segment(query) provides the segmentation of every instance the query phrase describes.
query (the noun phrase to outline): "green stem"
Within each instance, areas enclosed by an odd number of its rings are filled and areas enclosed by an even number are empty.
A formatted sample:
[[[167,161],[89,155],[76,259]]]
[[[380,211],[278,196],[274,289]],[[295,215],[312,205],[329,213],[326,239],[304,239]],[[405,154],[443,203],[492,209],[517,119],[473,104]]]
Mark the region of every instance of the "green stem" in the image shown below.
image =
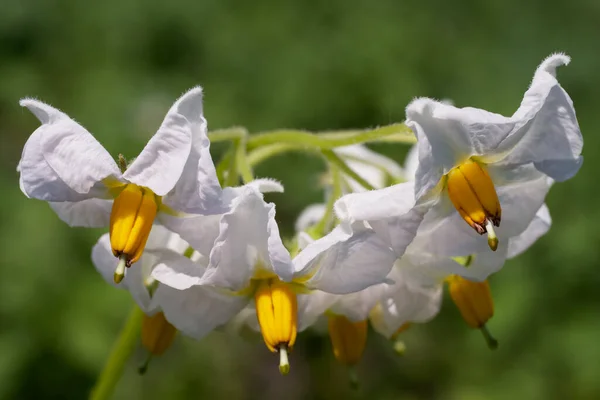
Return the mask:
[[[244,138],[248,135],[248,131],[242,127],[232,127],[232,128],[216,130],[208,133],[208,136],[211,142],[215,142],[233,140],[238,140]]]
[[[125,365],[135,348],[140,332],[143,317],[143,313],[137,305],[134,305],[122,330],[119,336],[114,344],[108,359],[100,376],[95,386],[90,394],[89,400],[102,400],[109,399],[113,393],[116,386],[122,375]]]
[[[389,136],[393,136],[395,141],[410,143],[415,143],[416,140],[411,130],[405,124],[392,124],[392,125],[381,127],[375,129],[362,131],[348,131],[317,134],[299,130],[281,130],[256,134],[249,137],[248,142],[248,151],[264,146],[279,143],[292,143],[306,147],[314,147],[322,149],[332,149],[338,147],[372,141],[377,141]]]
[[[323,150],[322,152],[325,158],[332,164],[337,166],[342,172],[368,190],[376,190],[373,186],[359,175],[352,169],[335,153],[331,150]]]
[[[272,157],[286,152],[291,151],[297,150],[298,151],[303,149],[303,147],[296,144],[290,143],[278,143],[257,148],[248,154],[247,159],[250,166],[254,166],[261,163],[267,159]]]
[[[342,194],[342,190],[341,185],[342,177],[340,176],[340,172],[336,165],[330,165],[330,172],[332,180],[332,190],[326,204],[324,215],[319,222],[308,230],[308,232],[313,238],[317,239],[323,236],[328,231],[334,216],[334,206],[335,202]]]
[[[237,140],[236,155],[236,165],[244,183],[250,183],[254,178],[253,173],[247,158],[246,147],[246,137]]]
[[[231,165],[232,159],[234,156],[233,150],[234,151],[233,147],[227,150],[219,162],[216,167],[216,171],[217,177],[221,186],[225,186],[225,179],[226,173]]]
[[[225,179],[224,186],[230,186],[228,187],[238,186],[239,182],[238,169],[238,163],[237,150],[239,146],[239,140],[234,140],[232,144],[231,154],[232,154],[229,160],[229,166],[226,178]]]

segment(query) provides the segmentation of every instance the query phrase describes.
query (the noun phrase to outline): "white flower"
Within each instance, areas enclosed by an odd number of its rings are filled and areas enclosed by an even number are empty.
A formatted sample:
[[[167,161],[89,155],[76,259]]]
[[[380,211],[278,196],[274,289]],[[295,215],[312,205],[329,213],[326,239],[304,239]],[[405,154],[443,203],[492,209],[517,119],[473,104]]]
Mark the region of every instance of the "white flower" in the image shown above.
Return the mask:
[[[373,283],[380,283],[388,272],[378,273],[382,269],[377,265],[381,258],[372,259],[375,271],[366,271],[361,260],[361,251],[374,243],[357,241],[357,246],[349,245],[344,253],[337,254],[336,258],[319,263],[312,262],[317,255],[314,249],[301,252],[314,251],[300,263],[293,262],[288,251],[283,245],[275,218],[275,206],[271,203],[266,203],[258,189],[251,185],[245,185],[231,203],[231,210],[223,214],[219,221],[218,235],[211,250],[207,266],[199,264],[192,265],[186,260],[158,265],[153,272],[154,279],[180,292],[174,295],[156,294],[168,320],[176,327],[189,335],[199,338],[236,315],[254,299],[262,334],[268,349],[280,352],[282,373],[287,373],[287,349],[293,347],[297,331],[297,293],[317,289],[338,293],[346,293],[362,289]],[[336,237],[338,243],[344,241],[344,235],[350,236],[347,230]],[[392,263],[388,259],[379,264]]]
[[[110,225],[112,251],[115,256],[120,257],[119,269],[114,278],[118,280],[122,278],[124,268],[139,259],[156,215],[186,213],[213,214],[225,211],[221,197],[221,190],[210,154],[206,120],[202,114],[202,89],[197,87],[184,94],[170,109],[159,129],[135,160],[129,164],[123,173],[109,154],[87,130],[62,112],[44,103],[31,99],[22,100],[21,105],[30,109],[42,123],[25,144],[19,166],[21,190],[29,197],[48,201],[59,217],[72,226],[102,227]]]
[[[542,204],[552,181],[561,181],[571,178],[581,167],[583,141],[571,99],[555,78],[555,68],[569,63],[569,57],[556,53],[544,60],[538,68],[518,110],[510,118],[475,108],[459,108],[424,98],[414,100],[407,108],[407,123],[417,135],[419,162],[416,172],[415,195],[419,204],[428,204],[432,207],[422,224],[421,231],[432,231],[428,248],[430,252],[448,255],[462,255],[479,252],[485,244],[477,235],[487,233],[489,246],[494,250],[499,246],[506,246],[509,238],[520,234],[527,228]],[[380,208],[381,215],[388,212],[388,208]]]
[[[419,231],[414,239],[407,247],[403,245],[400,249],[405,249],[401,252],[392,250],[400,243],[397,238],[411,230],[410,224],[403,223],[397,216],[391,216],[386,220],[371,220],[372,207],[367,207],[361,201],[368,196],[359,193],[343,196],[336,204],[336,210],[343,223],[353,221],[356,226],[361,221],[373,227],[375,234],[370,240],[381,244],[377,248],[368,246],[364,243],[360,259],[353,258],[353,262],[362,263],[364,270],[369,270],[369,264],[363,260],[385,260],[395,264],[387,277],[388,282],[372,286],[359,292],[337,297],[321,294],[311,298],[314,294],[309,295],[299,303],[300,313],[306,324],[312,324],[319,315],[328,310],[346,317],[352,321],[358,321],[366,318],[370,314],[371,320],[376,330],[389,338],[406,322],[425,322],[434,317],[439,310],[442,283],[451,275],[459,275],[472,281],[482,281],[502,267],[507,257],[512,258],[523,252],[549,229],[551,222],[547,207],[542,206],[528,227],[519,236],[511,237],[504,251],[491,252],[485,248],[480,252],[469,255],[469,266],[464,266],[464,260],[428,252],[432,233]],[[397,197],[385,195],[385,191],[379,191],[383,203]],[[331,257],[326,248],[320,256],[326,260]],[[397,188],[389,187],[389,193],[400,194]]]

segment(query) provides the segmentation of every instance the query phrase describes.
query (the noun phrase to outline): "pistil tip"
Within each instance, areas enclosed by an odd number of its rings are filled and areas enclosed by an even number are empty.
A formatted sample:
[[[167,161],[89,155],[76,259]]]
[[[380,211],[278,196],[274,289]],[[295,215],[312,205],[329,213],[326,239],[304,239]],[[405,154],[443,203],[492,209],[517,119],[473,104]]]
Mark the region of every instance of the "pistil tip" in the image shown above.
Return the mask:
[[[119,261],[116,269],[114,273],[114,281],[117,285],[118,284],[122,281],[125,275],[125,271],[127,260],[125,255],[121,255],[119,258]]]
[[[279,349],[280,359],[279,369],[281,374],[283,375],[287,375],[288,374],[290,370],[290,366],[288,358],[287,347],[288,346],[282,345],[281,345]]]
[[[498,247],[499,242],[494,229],[494,224],[489,218],[486,222],[486,227],[488,239],[488,244],[490,248],[492,251],[496,251]]]
[[[404,356],[406,350],[406,346],[404,342],[401,340],[396,340],[393,345],[393,348],[396,353],[400,356]]]
[[[489,246],[492,251],[496,251],[498,247],[498,243],[499,243],[497,238],[496,237],[492,238],[488,237],[488,244]]]

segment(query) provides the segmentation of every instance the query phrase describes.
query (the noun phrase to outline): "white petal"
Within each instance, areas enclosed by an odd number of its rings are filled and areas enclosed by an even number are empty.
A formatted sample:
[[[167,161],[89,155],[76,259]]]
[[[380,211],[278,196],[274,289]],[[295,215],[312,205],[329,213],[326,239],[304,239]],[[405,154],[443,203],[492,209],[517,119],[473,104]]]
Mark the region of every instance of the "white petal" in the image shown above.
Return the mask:
[[[340,225],[327,235],[309,245],[295,257],[294,262],[297,273],[296,277],[311,277],[305,282],[308,287],[336,294],[345,294],[355,292],[384,281],[393,264],[396,259],[396,255],[388,245],[372,230],[357,222],[351,226],[346,223]]]
[[[361,193],[356,193],[348,194],[340,198],[335,204],[335,212],[340,219],[352,222],[355,221],[365,221],[378,220],[403,216],[413,208],[415,204],[413,192],[414,182],[406,182],[382,189]]]
[[[275,274],[285,281],[291,281],[294,275],[294,266],[289,252],[282,242],[277,223],[275,219],[275,208],[274,204],[270,203],[268,204],[273,206],[269,209],[268,216],[269,217],[267,233],[268,237],[268,252],[269,260]]]
[[[388,288],[387,296],[382,299],[379,305],[375,307],[371,315],[371,323],[374,329],[386,337],[391,337],[405,322],[415,322],[419,323],[426,322],[433,318],[439,312],[441,305],[442,289],[442,285],[437,285],[430,287],[419,286],[413,285],[405,281],[401,272],[396,271],[392,274],[394,277],[395,283]]]
[[[414,181],[415,179],[417,168],[418,170],[419,161],[418,144],[414,144],[411,148],[407,154],[405,159],[404,166],[404,178],[408,181]]]
[[[165,213],[159,213],[158,218],[161,223],[170,230],[176,233],[191,246],[200,253],[207,256],[209,255],[219,234],[220,227],[221,215],[211,215],[207,216],[199,215],[190,215],[176,216]]]
[[[283,193],[284,189],[283,185],[278,181],[274,179],[268,178],[260,178],[252,181],[245,185],[246,186],[252,187],[262,193]]]
[[[250,300],[246,297],[227,294],[215,288],[204,286],[195,286],[185,290],[179,290],[166,286],[160,286],[153,299],[161,307],[167,320],[180,331],[189,336],[200,339],[214,329],[226,323],[244,308]]]
[[[145,253],[138,262],[126,270],[126,276],[120,284],[115,284],[114,279],[114,274],[118,261],[112,253],[111,248],[109,234],[103,234],[94,246],[92,250],[92,262],[105,281],[111,285],[119,288],[128,290],[131,294],[134,300],[145,313],[150,314],[156,311],[156,307],[152,306],[150,295],[146,286],[147,271],[151,270],[155,257]]]
[[[299,232],[297,236],[297,242],[299,251],[300,250],[302,250],[315,241],[308,233],[304,232]]]
[[[192,261],[192,260],[180,254],[167,250],[163,250],[159,255],[156,265],[153,269],[151,275],[155,279],[163,284],[178,290],[183,290],[198,285],[202,285],[202,277],[206,270],[206,266],[201,263]]]
[[[123,287],[123,285],[117,285],[114,281],[114,274],[117,264],[117,260],[112,253],[109,234],[107,233],[100,237],[96,244],[93,246],[91,258],[94,265],[106,282],[116,287]]]
[[[512,258],[518,256],[526,250],[550,229],[551,223],[551,218],[547,206],[544,204],[538,211],[532,222],[530,224],[520,235],[510,238],[509,242],[507,258]]]
[[[160,128],[150,140],[136,159],[128,168],[123,176],[127,180],[138,185],[150,188],[155,193],[160,196],[164,196],[173,189],[182,176],[192,149],[192,142],[198,134],[206,136],[206,122],[202,114],[202,91],[199,87],[191,90],[177,100],[167,114]],[[196,177],[198,173],[198,160],[190,167],[190,173],[185,175],[183,184],[186,189],[197,184]]]
[[[108,193],[101,181],[111,176],[118,180],[121,174],[115,162],[110,155],[87,130],[60,111],[44,103],[31,99],[24,99],[19,103],[36,115],[42,124],[30,137],[25,145],[19,165],[21,188],[27,196],[51,202],[78,201],[93,197],[108,198]]]
[[[109,225],[113,201],[109,200],[91,198],[76,202],[60,202],[56,203],[52,202],[49,203],[50,207],[56,212],[60,219],[67,223],[69,226],[78,227],[85,227],[96,228],[105,227]]]
[[[510,151],[510,154],[501,162],[507,164],[521,164],[533,162],[537,169],[559,182],[570,178],[577,173],[583,161],[581,154],[583,144],[583,140],[576,116],[572,101],[569,96],[556,79],[556,67],[569,64],[570,58],[562,54],[554,54],[543,61],[536,71],[530,87],[527,91],[520,106],[511,119],[517,121],[517,126],[501,146],[500,151]]]
[[[396,264],[396,268],[404,272],[404,279],[414,284],[421,286],[431,286],[443,282],[445,278],[453,274],[458,275],[473,281],[482,281],[488,278],[492,274],[500,270],[506,261],[507,246],[507,242],[501,242],[496,251],[492,251],[488,248],[482,249],[482,252],[474,254],[464,254],[463,256],[469,255],[472,257],[470,266],[466,267],[449,257],[430,254],[417,248],[409,247],[406,253]]]
[[[126,274],[121,284],[131,293],[133,299],[146,314],[150,315],[157,311],[158,307],[153,302],[147,286],[147,280],[152,269],[156,261],[156,257],[145,252],[138,262],[134,264],[126,270]],[[117,258],[114,258],[113,271],[117,263]]]
[[[381,189],[368,192],[345,195],[335,203],[335,212],[342,221],[367,221],[384,242],[395,251],[397,257],[401,257],[407,247],[413,239],[428,207],[415,206],[412,181]]]
[[[300,232],[305,230],[315,224],[319,222],[324,215],[326,210],[326,206],[322,203],[310,205],[304,209],[297,219],[295,224],[295,228],[296,232]]]
[[[189,244],[174,232],[159,224],[155,224],[152,228],[150,235],[146,243],[145,248],[147,250],[157,250],[166,249],[174,251],[176,253],[183,254],[189,246]]]
[[[247,286],[255,272],[258,266],[276,274],[285,281],[291,280],[293,272],[293,267],[287,251],[282,245],[277,226],[274,220],[275,213],[274,205],[265,203],[261,194],[251,187],[246,187],[241,195],[235,199],[231,212],[224,214],[220,223],[220,233],[210,254],[210,264],[205,277],[205,283],[238,291]]]
[[[343,315],[352,321],[359,322],[367,319],[371,310],[380,300],[385,293],[388,284],[383,283],[369,287],[361,291],[340,296],[340,297],[330,308],[331,312],[339,315]]]
[[[298,295],[298,331],[302,331],[316,323],[320,316],[321,316],[342,296],[336,295],[316,290],[318,291],[313,291],[308,294],[304,294]]]

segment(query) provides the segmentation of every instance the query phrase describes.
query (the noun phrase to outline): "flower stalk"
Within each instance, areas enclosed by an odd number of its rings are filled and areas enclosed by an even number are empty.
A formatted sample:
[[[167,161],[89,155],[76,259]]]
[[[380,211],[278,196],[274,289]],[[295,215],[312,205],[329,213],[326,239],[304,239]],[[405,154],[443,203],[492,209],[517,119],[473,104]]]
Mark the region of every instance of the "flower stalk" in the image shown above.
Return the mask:
[[[90,400],[102,400],[109,399],[112,395],[117,384],[122,375],[126,363],[133,352],[139,335],[144,313],[136,304],[131,311],[121,332],[114,344],[108,359],[89,397]]]

